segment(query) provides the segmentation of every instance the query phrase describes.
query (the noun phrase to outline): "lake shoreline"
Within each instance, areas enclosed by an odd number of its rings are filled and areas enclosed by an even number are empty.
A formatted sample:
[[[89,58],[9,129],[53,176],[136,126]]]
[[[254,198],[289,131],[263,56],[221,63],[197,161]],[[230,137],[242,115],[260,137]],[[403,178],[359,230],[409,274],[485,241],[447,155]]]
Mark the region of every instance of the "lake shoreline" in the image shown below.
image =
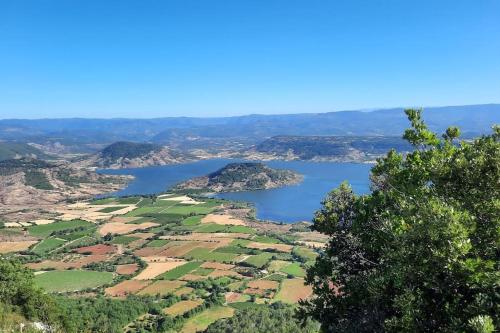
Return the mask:
[[[247,202],[252,204],[256,211],[256,219],[288,224],[292,223],[312,220],[315,211],[321,207],[321,202],[328,193],[346,180],[350,183],[357,194],[369,193],[369,172],[372,165],[364,163],[336,162],[277,161],[264,161],[265,164],[273,168],[290,169],[304,175],[304,180],[299,184],[264,190],[217,193],[217,197],[233,201]],[[212,159],[194,162],[155,167],[150,167],[127,169],[101,169],[96,171],[99,173],[110,174],[131,175],[135,177],[124,189],[113,193],[109,193],[100,197],[140,195],[153,195],[166,192],[178,183],[194,177],[201,176],[218,169],[228,163],[242,161],[231,159]]]

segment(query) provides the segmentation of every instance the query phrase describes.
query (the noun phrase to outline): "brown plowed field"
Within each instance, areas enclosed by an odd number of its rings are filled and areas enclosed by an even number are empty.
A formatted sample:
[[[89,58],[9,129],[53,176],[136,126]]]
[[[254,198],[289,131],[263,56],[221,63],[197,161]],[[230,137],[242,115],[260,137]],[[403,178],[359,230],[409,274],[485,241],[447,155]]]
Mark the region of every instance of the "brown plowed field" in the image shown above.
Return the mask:
[[[223,225],[245,225],[244,221],[233,217],[234,216],[228,215],[208,214],[201,221],[201,223],[213,223]]]
[[[288,303],[297,303],[301,299],[306,299],[311,296],[312,292],[312,287],[304,285],[304,279],[291,279],[289,280],[283,280],[281,288],[276,299]]]
[[[129,224],[118,222],[112,222],[104,224],[100,227],[99,232],[102,237],[109,233],[112,234],[127,234],[136,230],[146,229],[152,227],[160,225],[156,223],[149,222],[138,224]]]
[[[201,300],[185,300],[174,304],[168,308],[164,309],[164,313],[166,314],[174,317],[178,315],[181,315],[190,310],[202,304],[204,302]]]
[[[122,297],[130,294],[134,294],[148,285],[151,281],[128,280],[126,280],[112,287],[106,288],[105,291],[106,295],[117,297]]]
[[[82,247],[75,249],[75,252],[82,254],[86,253],[90,253],[94,255],[99,255],[115,253],[116,251],[116,247],[114,246],[102,244],[97,244],[97,245]]]
[[[0,242],[0,253],[4,253],[17,252],[26,250],[32,245],[38,242],[36,241],[11,241],[3,242],[4,241]]]
[[[158,280],[160,281],[156,281],[140,291],[137,295],[154,295],[158,294],[163,295],[170,293],[172,293],[177,289],[181,287],[186,283],[182,281],[176,281]]]
[[[135,264],[130,264],[118,265],[116,268],[116,272],[117,274],[126,275],[132,274],[136,272],[138,268],[138,265],[134,263]]]
[[[264,250],[267,249],[274,249],[278,251],[285,252],[289,252],[292,250],[293,246],[285,244],[272,244],[255,242],[251,242],[245,247],[251,248]]]
[[[248,282],[247,286],[250,288],[257,289],[269,289],[276,290],[279,288],[279,284],[277,281],[265,280],[256,280]]]
[[[169,261],[165,262],[158,262],[148,263],[147,268],[132,279],[139,280],[147,280],[152,279],[159,275],[164,273],[176,267],[183,265],[186,261]]]
[[[243,276],[236,272],[228,270],[218,270],[216,269],[207,276],[210,277],[215,278],[219,277],[228,276],[242,278]]]

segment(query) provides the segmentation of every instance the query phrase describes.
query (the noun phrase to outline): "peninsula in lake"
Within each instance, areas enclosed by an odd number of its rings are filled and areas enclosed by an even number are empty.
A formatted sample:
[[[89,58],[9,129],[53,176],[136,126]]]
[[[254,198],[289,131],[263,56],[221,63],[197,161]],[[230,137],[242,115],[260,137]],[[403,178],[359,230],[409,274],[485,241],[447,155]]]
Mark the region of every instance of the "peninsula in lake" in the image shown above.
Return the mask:
[[[197,177],[179,184],[174,188],[177,190],[194,190],[210,192],[234,192],[241,191],[262,190],[297,184],[303,180],[303,176],[296,172],[289,170],[271,168],[262,163],[249,162],[245,163],[231,163],[216,171],[205,176]]]

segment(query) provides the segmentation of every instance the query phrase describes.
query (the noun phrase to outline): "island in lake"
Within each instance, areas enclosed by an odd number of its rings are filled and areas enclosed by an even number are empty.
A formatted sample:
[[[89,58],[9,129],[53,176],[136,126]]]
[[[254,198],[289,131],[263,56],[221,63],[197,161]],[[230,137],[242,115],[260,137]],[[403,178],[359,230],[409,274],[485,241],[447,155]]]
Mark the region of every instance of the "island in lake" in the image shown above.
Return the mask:
[[[269,167],[262,163],[252,162],[244,163],[231,163],[216,171],[205,176],[194,178],[176,185],[175,190],[192,190],[212,192],[226,192],[247,191],[268,189],[297,184],[303,180],[303,176],[294,171],[282,169],[274,169]]]

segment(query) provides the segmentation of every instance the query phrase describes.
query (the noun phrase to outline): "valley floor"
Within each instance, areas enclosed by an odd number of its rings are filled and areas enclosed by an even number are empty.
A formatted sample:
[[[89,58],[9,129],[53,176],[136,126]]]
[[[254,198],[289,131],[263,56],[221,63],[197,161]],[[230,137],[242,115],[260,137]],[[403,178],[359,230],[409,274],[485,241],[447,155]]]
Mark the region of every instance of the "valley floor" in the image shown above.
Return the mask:
[[[304,284],[305,270],[314,260],[325,244],[325,236],[309,231],[305,224],[282,225],[259,222],[252,219],[252,211],[247,205],[223,200],[193,197],[171,193],[155,197],[136,197],[111,198],[56,206],[45,213],[53,218],[38,219],[20,223],[10,223],[0,231],[0,252],[5,256],[15,256],[24,261],[26,266],[34,270],[36,282],[49,292],[76,297],[94,297],[98,295],[116,299],[124,299],[128,297],[157,297],[160,303],[165,305],[162,311],[185,332],[201,331],[218,319],[232,316],[235,312],[251,307],[265,306],[278,301],[293,304],[311,295],[312,289]],[[134,332],[154,321],[157,315],[144,313],[132,322],[124,324],[126,331]]]

